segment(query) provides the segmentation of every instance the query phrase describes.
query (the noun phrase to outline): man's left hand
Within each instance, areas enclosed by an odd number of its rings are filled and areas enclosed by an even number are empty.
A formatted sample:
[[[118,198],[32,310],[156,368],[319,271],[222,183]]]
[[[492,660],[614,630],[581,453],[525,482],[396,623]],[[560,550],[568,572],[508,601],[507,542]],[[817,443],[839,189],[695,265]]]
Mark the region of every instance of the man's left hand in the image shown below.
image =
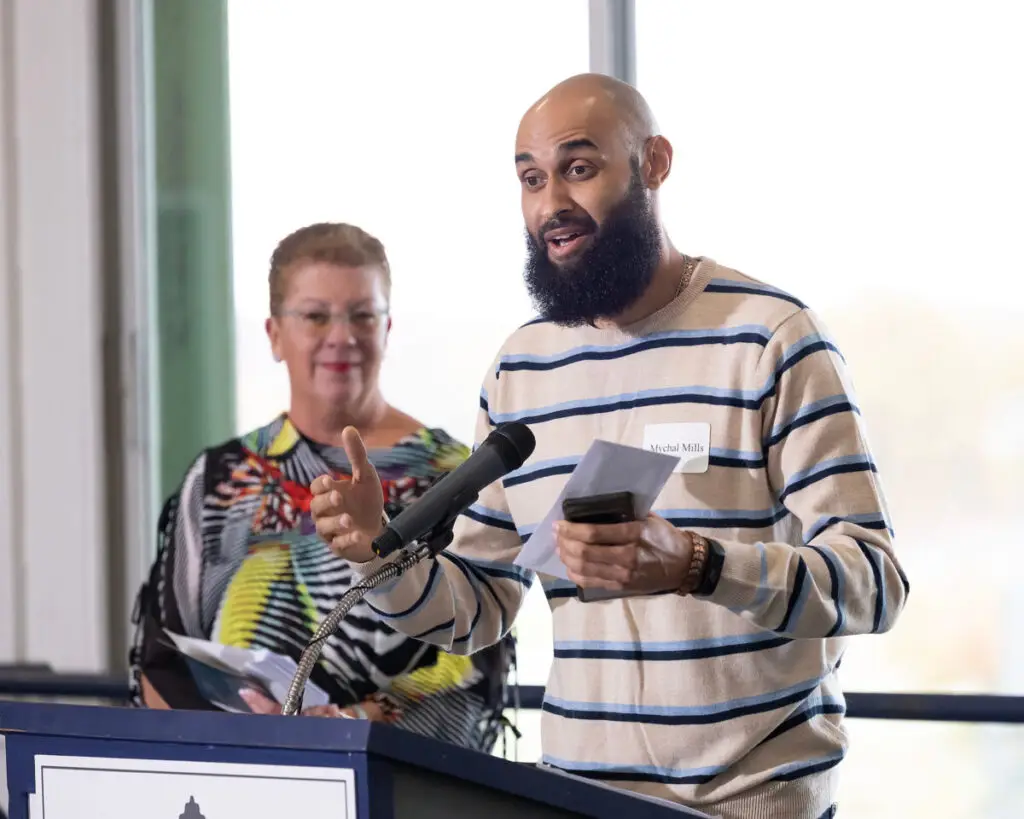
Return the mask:
[[[559,555],[568,572],[569,579],[580,587],[632,592],[640,594],[660,592],[679,589],[686,578],[693,552],[693,544],[689,534],[656,515],[650,515],[646,520],[619,524],[589,524],[560,521],[555,524],[555,540]]]

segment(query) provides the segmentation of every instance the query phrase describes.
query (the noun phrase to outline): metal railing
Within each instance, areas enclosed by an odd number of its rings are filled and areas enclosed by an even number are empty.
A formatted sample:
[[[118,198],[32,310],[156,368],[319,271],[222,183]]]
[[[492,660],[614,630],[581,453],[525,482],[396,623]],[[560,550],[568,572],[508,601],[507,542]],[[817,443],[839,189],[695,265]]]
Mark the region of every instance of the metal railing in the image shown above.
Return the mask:
[[[127,702],[131,693],[125,676],[82,673],[56,673],[39,667],[8,670],[0,667],[0,696],[37,697],[48,697],[78,699],[102,699],[117,702]]]
[[[896,693],[880,692],[847,692],[847,716],[851,718],[920,721],[1024,724],[1024,696],[967,694]],[[77,674],[55,673],[42,666],[6,669],[0,668],[0,696],[99,699],[125,704],[129,696],[129,688],[124,676],[96,674]],[[519,686],[516,701],[507,703],[525,709],[539,709],[543,704],[544,686]]]

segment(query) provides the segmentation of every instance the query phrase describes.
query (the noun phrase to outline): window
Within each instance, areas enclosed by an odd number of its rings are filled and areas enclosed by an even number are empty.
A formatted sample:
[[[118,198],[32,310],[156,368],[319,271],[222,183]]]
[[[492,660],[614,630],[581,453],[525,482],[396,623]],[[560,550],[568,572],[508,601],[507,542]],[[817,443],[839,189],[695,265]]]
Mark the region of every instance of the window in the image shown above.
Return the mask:
[[[1016,510],[1024,488],[1024,440],[1015,421],[1024,391],[1024,339],[1017,324],[1024,316],[1024,250],[1016,237],[1024,216],[1024,113],[1006,102],[1019,95],[1024,58],[1010,34],[1011,21],[981,6],[929,7],[924,17],[908,4],[861,3],[854,12],[812,2],[734,5],[638,3],[638,82],[676,148],[675,169],[665,193],[665,217],[678,243],[796,293],[826,318],[851,366],[912,588],[905,616],[891,635],[856,641],[843,667],[849,688],[1024,693],[1024,654],[1012,650],[1024,607],[1014,589],[1024,567]],[[976,579],[965,574],[965,556],[975,561]]]
[[[277,241],[295,228],[321,220],[351,221],[378,236],[387,248],[393,271],[393,332],[383,379],[386,396],[398,407],[469,442],[473,436],[481,379],[505,337],[533,314],[521,278],[524,238],[512,153],[519,117],[551,84],[588,68],[588,4],[583,0],[437,4],[231,1],[229,11],[238,428],[245,431],[265,423],[288,405],[285,370],[271,360],[263,326],[268,311],[267,278],[269,257]],[[551,655],[550,614],[538,584],[518,622],[520,683],[545,684]]]
[[[903,618],[891,635],[853,640],[842,667],[847,689],[1024,693],[1024,654],[1018,632],[1024,624],[1024,605],[1018,589],[1024,563],[1018,511],[1024,490],[1024,440],[1019,427],[1024,389],[1024,253],[1018,231],[1024,220],[1024,113],[1019,105],[1024,57],[1016,42],[1024,16],[1019,9],[997,4],[860,3],[850,7],[810,2],[677,3],[648,0],[637,4],[637,81],[675,147],[675,168],[664,195],[664,213],[673,236],[686,252],[701,253],[793,292],[821,313],[847,355],[896,529],[896,547],[910,579],[911,593]],[[853,745],[843,787],[885,774],[883,760],[866,747],[935,754],[950,764],[976,757],[991,729],[976,727],[898,729],[890,724],[853,722]],[[947,777],[961,784],[943,800],[939,775],[919,788],[897,781],[870,815],[994,816],[989,798],[1006,782],[979,758],[974,779]],[[895,811],[896,792],[937,795],[930,805],[916,800]]]

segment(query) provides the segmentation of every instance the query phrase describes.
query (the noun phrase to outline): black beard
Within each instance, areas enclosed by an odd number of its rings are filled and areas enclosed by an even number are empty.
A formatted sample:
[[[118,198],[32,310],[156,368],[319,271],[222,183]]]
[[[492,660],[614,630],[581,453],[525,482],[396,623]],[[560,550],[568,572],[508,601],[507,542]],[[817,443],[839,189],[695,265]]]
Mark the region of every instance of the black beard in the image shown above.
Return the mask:
[[[659,226],[639,174],[635,174],[626,196],[613,209],[599,228],[590,217],[552,220],[541,228],[540,235],[559,226],[579,226],[591,232],[591,246],[581,254],[564,265],[554,264],[548,255],[546,242],[526,230],[527,254],[524,277],[529,293],[539,313],[546,319],[566,327],[575,327],[592,323],[597,319],[619,316],[636,303],[649,287],[660,259],[661,237]]]

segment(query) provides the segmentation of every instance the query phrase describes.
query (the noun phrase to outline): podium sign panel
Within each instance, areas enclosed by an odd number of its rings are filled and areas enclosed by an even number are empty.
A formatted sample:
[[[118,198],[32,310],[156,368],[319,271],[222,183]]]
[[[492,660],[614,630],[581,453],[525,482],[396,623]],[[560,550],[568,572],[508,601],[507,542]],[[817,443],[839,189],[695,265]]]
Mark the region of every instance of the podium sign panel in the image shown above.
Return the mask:
[[[298,766],[40,755],[35,758],[37,791],[29,797],[29,819],[160,819],[230,819],[243,816],[247,819],[283,819],[298,816],[309,819],[356,819],[355,776],[353,769]]]
[[[530,765],[520,765],[385,725],[366,721],[6,702],[0,700],[0,733],[5,737],[11,819],[330,819],[523,819],[623,819],[677,819],[681,816],[710,819],[698,811]]]

